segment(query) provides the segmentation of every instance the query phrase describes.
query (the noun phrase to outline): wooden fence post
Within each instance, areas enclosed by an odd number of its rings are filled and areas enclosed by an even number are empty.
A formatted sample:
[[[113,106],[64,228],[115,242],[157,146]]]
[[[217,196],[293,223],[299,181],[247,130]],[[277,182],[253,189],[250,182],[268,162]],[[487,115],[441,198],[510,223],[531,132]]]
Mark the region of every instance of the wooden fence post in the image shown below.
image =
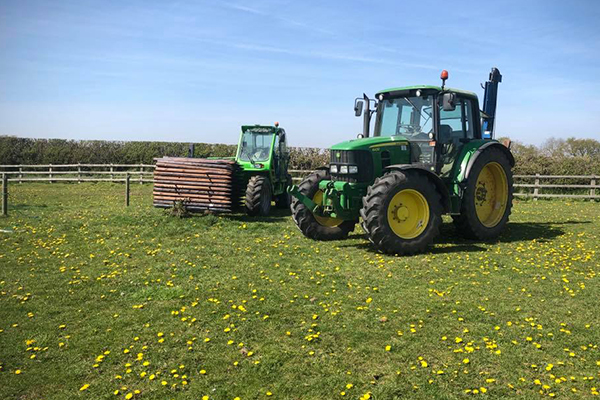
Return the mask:
[[[110,166],[110,170],[111,174],[110,175],[111,181],[114,180],[114,173],[113,175],[114,170],[113,163],[111,163]]]
[[[143,163],[140,163],[140,174],[139,183],[142,184],[143,184],[143,174],[144,170]]]
[[[3,173],[2,176],[2,215],[7,217],[8,213],[8,182],[7,175]]]
[[[22,184],[22,179],[23,175],[22,174],[22,168],[23,167],[19,166],[19,184]]]
[[[590,196],[591,198],[595,197],[596,193],[595,189],[596,181],[596,176],[594,175],[593,174],[590,185],[593,187],[590,190]]]
[[[78,183],[81,183],[81,163],[78,163]]]
[[[533,195],[534,201],[537,201],[538,197],[537,197],[539,193],[539,185],[540,181],[539,178],[539,174],[536,174],[534,191]]]
[[[52,178],[53,177],[52,173],[53,169],[52,168],[52,164],[49,164],[49,179],[50,177],[49,183],[53,183]]]
[[[125,188],[126,194],[125,199],[126,205],[128,208],[130,201],[130,177],[129,173],[126,173],[125,184],[126,190]]]

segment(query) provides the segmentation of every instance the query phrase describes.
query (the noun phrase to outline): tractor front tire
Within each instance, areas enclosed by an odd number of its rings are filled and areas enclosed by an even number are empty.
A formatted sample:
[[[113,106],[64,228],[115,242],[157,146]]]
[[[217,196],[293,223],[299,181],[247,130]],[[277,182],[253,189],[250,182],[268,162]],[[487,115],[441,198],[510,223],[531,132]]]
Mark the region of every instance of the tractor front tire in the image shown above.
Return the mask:
[[[256,176],[252,176],[247,184],[245,200],[245,206],[247,214],[251,216],[267,216],[270,212],[272,197],[272,190],[270,181],[267,177],[258,175]]]
[[[314,240],[337,240],[346,238],[351,231],[353,231],[356,223],[355,221],[346,221],[341,219],[318,216],[313,214],[304,204],[294,197],[291,204],[292,217],[300,231],[307,237]],[[305,178],[299,185],[299,191],[306,196],[310,198],[317,204],[322,200],[323,193],[319,188],[319,183],[323,180],[331,179],[327,170],[317,170]]]
[[[292,184],[292,179],[291,175],[287,174],[286,179],[286,187],[284,188],[284,192],[277,196],[275,201],[276,203],[277,208],[283,209],[290,208],[291,200],[291,196],[288,192],[287,190]]]
[[[454,223],[458,231],[469,239],[484,240],[490,240],[499,236],[507,223],[511,212],[513,197],[513,178],[510,163],[506,155],[499,149],[491,148],[484,151],[475,161],[468,176],[461,206],[460,215],[453,217]]]
[[[393,171],[377,179],[367,190],[367,194],[363,199],[363,206],[361,210],[362,226],[368,237],[378,250],[390,254],[406,255],[424,251],[438,234],[441,223],[442,206],[441,197],[434,184],[425,175],[412,171]]]

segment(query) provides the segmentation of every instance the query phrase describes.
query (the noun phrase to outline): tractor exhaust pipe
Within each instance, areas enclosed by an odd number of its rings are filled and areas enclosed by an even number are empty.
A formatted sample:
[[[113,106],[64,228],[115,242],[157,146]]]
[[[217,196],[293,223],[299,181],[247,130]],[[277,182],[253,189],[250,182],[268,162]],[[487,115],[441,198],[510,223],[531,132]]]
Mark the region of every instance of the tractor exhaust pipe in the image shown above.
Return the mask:
[[[502,76],[500,72],[497,68],[492,68],[489,76],[489,80],[485,83],[484,89],[483,112],[484,113],[483,117],[482,132],[484,138],[494,138],[495,122],[496,111],[497,103],[498,85],[502,80]]]

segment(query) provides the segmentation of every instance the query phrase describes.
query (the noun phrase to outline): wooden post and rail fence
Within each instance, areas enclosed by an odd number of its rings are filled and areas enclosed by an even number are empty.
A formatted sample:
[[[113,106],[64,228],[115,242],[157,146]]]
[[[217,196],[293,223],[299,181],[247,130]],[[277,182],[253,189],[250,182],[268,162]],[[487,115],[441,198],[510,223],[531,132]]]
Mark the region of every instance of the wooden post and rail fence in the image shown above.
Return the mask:
[[[8,215],[8,185],[15,182],[20,184],[28,182],[69,183],[96,182],[106,182],[125,183],[125,205],[129,206],[130,181],[134,181],[140,184],[153,183],[154,164],[74,164],[14,165],[0,165],[0,173],[2,177],[2,215]],[[600,175],[537,175],[514,175],[515,197],[533,198],[535,200],[542,198],[558,198],[591,199],[600,200]],[[312,171],[302,170],[288,170],[293,177],[294,182],[298,182]]]

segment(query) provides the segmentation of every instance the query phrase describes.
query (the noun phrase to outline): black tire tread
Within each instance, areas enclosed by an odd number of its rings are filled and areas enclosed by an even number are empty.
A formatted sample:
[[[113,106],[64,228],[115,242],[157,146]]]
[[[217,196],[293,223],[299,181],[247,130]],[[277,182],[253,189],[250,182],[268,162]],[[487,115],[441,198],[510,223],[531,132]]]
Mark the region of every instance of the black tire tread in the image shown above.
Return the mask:
[[[251,177],[247,185],[245,199],[245,206],[247,214],[251,216],[262,215],[268,215],[268,210],[266,213],[260,208],[261,204],[264,187],[266,185],[268,186],[269,196],[271,192],[270,183],[268,178],[264,176],[257,175]]]
[[[461,206],[460,215],[453,217],[453,222],[459,233],[469,239],[480,240],[484,241],[488,240],[492,240],[499,236],[507,223],[512,210],[513,196],[513,178],[509,160],[503,152],[498,149],[490,148],[480,155],[473,166],[469,175]],[[502,165],[507,176],[508,192],[507,206],[502,220],[493,228],[488,228],[481,224],[476,214],[474,200],[475,184],[482,167],[490,162],[497,162]]]
[[[360,212],[362,220],[361,225],[367,236],[377,249],[388,254],[412,254],[424,251],[438,234],[441,223],[442,205],[441,197],[434,183],[422,174],[412,171],[392,171],[376,179],[373,185],[368,188],[367,193],[363,200],[363,206]],[[430,218],[429,225],[421,235],[414,239],[406,240],[397,237],[390,228],[387,219],[387,205],[390,199],[390,192],[399,187],[415,188],[413,184],[422,187],[420,191],[427,199],[430,209]],[[398,191],[394,191],[393,196]]]

